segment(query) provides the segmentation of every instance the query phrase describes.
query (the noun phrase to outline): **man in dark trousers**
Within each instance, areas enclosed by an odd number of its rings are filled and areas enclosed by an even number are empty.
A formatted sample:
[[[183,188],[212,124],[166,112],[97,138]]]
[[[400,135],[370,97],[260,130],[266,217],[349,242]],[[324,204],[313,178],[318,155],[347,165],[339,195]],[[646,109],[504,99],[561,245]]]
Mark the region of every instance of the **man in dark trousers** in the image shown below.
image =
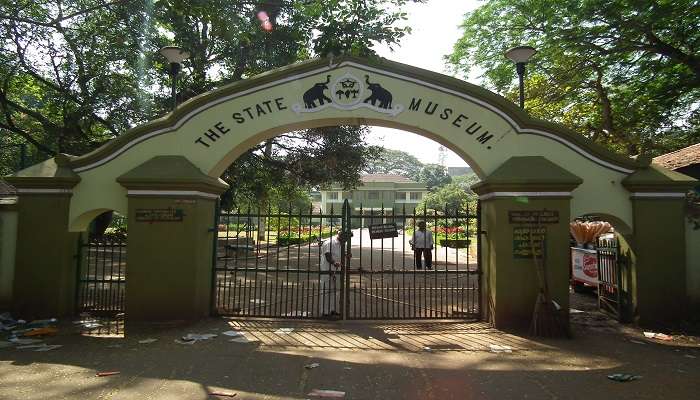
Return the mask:
[[[433,242],[432,232],[427,231],[425,221],[419,221],[417,224],[418,230],[414,231],[412,239],[408,241],[414,251],[415,265],[416,269],[422,269],[422,258],[425,258],[425,265],[428,270],[432,269],[432,250],[434,245]]]

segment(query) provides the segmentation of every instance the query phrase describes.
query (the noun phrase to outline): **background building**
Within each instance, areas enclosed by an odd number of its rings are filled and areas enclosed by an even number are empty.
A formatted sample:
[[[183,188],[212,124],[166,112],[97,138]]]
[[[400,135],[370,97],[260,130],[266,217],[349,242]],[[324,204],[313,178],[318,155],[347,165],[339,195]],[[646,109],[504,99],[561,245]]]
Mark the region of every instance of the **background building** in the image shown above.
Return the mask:
[[[340,186],[332,186],[321,190],[321,208],[323,213],[340,212],[344,200],[348,199],[354,215],[367,215],[368,219],[363,219],[364,226],[384,220],[381,214],[385,217],[397,214],[412,214],[428,191],[425,185],[402,176],[393,174],[369,174],[361,176],[362,185],[350,191],[344,191]]]

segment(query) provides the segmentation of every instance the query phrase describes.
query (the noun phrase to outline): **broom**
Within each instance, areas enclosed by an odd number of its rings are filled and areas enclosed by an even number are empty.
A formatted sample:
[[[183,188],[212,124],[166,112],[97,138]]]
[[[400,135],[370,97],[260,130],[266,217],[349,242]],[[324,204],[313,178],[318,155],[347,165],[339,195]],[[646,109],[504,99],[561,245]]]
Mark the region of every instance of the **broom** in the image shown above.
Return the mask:
[[[565,323],[561,320],[558,311],[551,298],[548,286],[546,265],[544,257],[545,242],[543,238],[539,244],[543,252],[543,257],[538,259],[535,249],[535,245],[533,237],[533,233],[540,229],[539,216],[537,216],[535,228],[530,231],[529,237],[532,257],[538,280],[538,285],[539,289],[534,308],[530,329],[531,335],[542,337],[569,337],[569,333]]]

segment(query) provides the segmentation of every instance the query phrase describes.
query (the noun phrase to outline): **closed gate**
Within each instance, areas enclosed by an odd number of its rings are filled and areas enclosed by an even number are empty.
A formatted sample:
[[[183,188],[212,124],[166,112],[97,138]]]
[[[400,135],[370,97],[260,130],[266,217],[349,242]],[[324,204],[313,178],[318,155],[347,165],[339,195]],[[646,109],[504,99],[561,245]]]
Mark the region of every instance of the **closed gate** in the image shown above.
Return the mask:
[[[126,240],[118,237],[90,237],[83,243],[82,235],[78,245],[77,264],[78,283],[76,293],[76,306],[78,312],[90,312],[94,314],[115,314],[124,311],[124,304],[126,281]]]
[[[617,239],[614,238],[610,239],[597,239],[598,282],[598,301],[599,309],[610,314],[615,318],[622,322],[627,321],[627,315],[628,303],[626,294],[628,290],[625,277],[627,276],[627,257],[620,252],[620,247]]]
[[[453,318],[478,318],[480,308],[479,217],[478,204],[474,205],[472,213],[406,212],[405,208],[397,209],[365,209],[360,205],[352,209],[347,200],[339,210],[330,209],[328,213],[257,210],[251,209],[217,214],[214,266],[213,305],[215,313],[226,315],[287,318],[402,319]],[[329,241],[343,231],[346,239],[334,259],[340,263],[340,268],[329,267],[325,256]],[[422,222],[426,225],[424,236],[432,238],[433,248],[420,254],[412,249],[412,240]],[[377,229],[382,229],[381,238],[376,237]]]

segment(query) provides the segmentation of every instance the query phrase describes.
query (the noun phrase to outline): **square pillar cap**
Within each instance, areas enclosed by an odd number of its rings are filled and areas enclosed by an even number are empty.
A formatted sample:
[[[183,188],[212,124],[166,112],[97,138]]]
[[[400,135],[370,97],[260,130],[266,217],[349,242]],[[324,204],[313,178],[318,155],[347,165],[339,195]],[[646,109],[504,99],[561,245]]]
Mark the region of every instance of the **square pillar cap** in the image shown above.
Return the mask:
[[[157,156],[147,161],[117,178],[118,182],[127,189],[140,190],[179,190],[196,191],[219,195],[228,189],[229,185],[220,179],[211,177],[205,174],[185,157],[174,155]]]
[[[73,156],[63,154],[59,154],[54,157],[24,169],[10,176],[4,177],[5,181],[18,189],[71,189],[82,179],[70,168],[70,160]]]
[[[698,180],[688,176],[660,166],[655,164],[652,164],[646,167],[641,168],[626,177],[622,181],[622,185],[631,192],[685,192],[698,185]]]
[[[570,192],[583,183],[582,179],[542,156],[521,156],[510,158],[483,180],[471,186],[472,190],[480,195],[495,192]]]

